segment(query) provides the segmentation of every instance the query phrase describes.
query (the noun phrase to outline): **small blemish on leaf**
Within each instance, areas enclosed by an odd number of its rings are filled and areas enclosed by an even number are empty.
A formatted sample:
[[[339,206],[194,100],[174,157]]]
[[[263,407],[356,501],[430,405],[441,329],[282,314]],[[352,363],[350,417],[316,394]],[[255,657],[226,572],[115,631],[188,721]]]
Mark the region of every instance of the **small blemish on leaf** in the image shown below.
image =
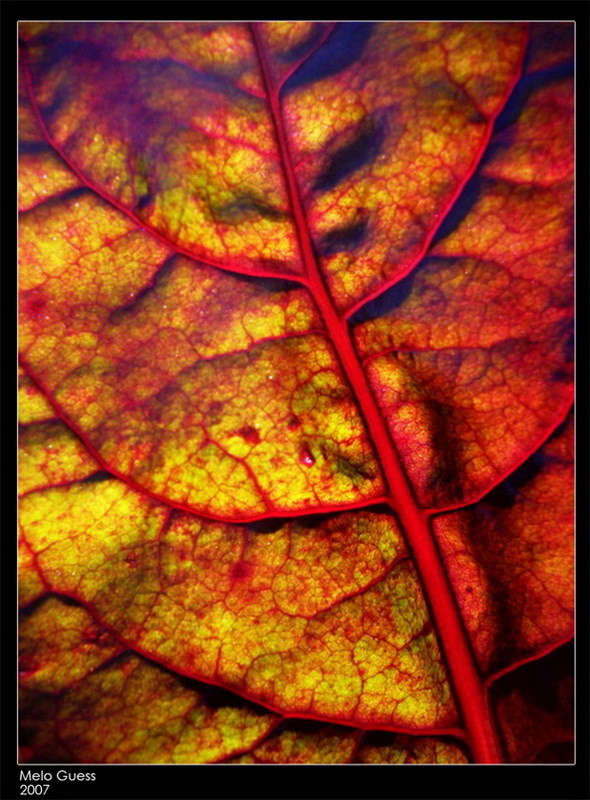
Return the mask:
[[[243,427],[236,432],[247,442],[253,444],[257,444],[261,441],[260,436],[256,428],[252,426],[248,425]]]
[[[313,466],[316,460],[307,446],[304,446],[301,450],[299,459],[301,463],[308,467]]]
[[[38,318],[45,309],[47,305],[47,298],[40,290],[33,290],[27,293],[23,300],[23,305],[26,312],[31,318]]]
[[[144,209],[149,206],[152,201],[152,196],[147,193],[140,196],[137,201],[135,210],[140,211]]]
[[[208,406],[206,410],[207,415],[210,419],[210,424],[215,424],[219,422],[221,418],[223,409],[223,403],[216,401],[212,401]]]
[[[252,564],[246,561],[238,561],[233,567],[231,571],[231,578],[234,580],[239,579],[243,579],[251,576],[253,572],[254,568]]]
[[[84,629],[82,634],[83,638],[86,642],[102,646],[112,644],[112,638],[107,630],[102,630],[95,624],[90,624]]]

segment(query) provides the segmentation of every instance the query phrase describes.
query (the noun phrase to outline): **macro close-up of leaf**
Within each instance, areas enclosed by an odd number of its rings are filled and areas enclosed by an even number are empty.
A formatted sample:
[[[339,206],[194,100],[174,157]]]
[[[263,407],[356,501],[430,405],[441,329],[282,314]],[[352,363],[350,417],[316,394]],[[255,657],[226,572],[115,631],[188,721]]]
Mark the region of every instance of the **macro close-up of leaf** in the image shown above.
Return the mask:
[[[20,760],[24,763],[159,764],[388,764],[573,763],[573,269],[574,101],[573,24],[565,22],[160,22],[20,22],[19,133],[19,433]]]

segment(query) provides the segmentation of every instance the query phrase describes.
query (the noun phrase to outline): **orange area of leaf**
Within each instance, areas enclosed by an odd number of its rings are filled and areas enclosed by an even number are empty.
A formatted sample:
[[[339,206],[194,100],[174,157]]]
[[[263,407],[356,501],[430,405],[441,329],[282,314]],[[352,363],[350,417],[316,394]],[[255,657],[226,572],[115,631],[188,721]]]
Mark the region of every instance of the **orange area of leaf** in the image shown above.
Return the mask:
[[[184,680],[133,654],[127,653],[81,608],[50,598],[29,616],[22,625],[24,678],[21,705],[24,734],[37,762],[51,762],[60,751],[65,760],[104,763],[205,763],[223,760],[251,747],[278,724],[276,716],[219,692],[210,691],[208,687]]]
[[[413,567],[405,558],[405,548],[392,517],[369,512],[347,513],[319,522],[292,521],[265,535],[247,527],[208,522],[183,513],[170,516],[168,510],[113,479],[35,492],[23,499],[20,518],[24,537],[37,558],[41,571],[54,590],[78,597],[129,644],[182,673],[217,682],[285,713],[352,722],[362,726],[432,728],[453,725],[454,712],[444,671]]]
[[[519,25],[424,23],[377,23],[367,46],[347,69],[284,94],[284,113],[298,179],[301,185],[310,227],[332,296],[338,308],[345,311],[408,271],[420,258],[440,220],[471,171],[490,133],[490,122],[501,107],[514,82],[525,43],[525,30]],[[356,170],[346,166],[358,162]]]
[[[194,36],[194,24],[186,23],[186,36],[193,44],[178,50],[178,39],[169,40],[175,27],[120,22],[100,24],[49,24],[41,36],[22,25],[22,34],[27,42],[35,98],[51,140],[80,175],[143,224],[195,257],[218,263],[230,260],[244,272],[299,274],[301,269],[267,108],[258,85],[258,63],[245,25],[219,24],[199,29],[200,36]],[[132,98],[127,87],[134,86]]]
[[[30,423],[48,421],[55,418],[55,412],[44,394],[39,390],[21,367],[19,367],[18,382],[18,419],[19,423],[25,425]]]
[[[291,284],[265,285],[219,272],[180,257],[169,259],[169,249],[102,201],[87,193],[62,196],[27,213],[21,225],[21,258],[27,269],[22,281],[21,321],[23,359],[105,465],[143,488],[178,505],[211,514],[238,517],[316,508],[323,504],[350,505],[382,496],[383,484],[364,430],[329,343],[315,333],[323,328],[305,291]]]
[[[425,507],[441,507],[473,501],[512,470],[526,454],[532,452],[567,413],[573,396],[571,340],[572,334],[572,136],[571,81],[535,91],[529,97],[517,125],[503,131],[492,140],[492,154],[480,171],[477,198],[456,230],[433,247],[424,263],[392,293],[393,310],[356,327],[357,346],[369,358],[368,373],[409,475]]]
[[[28,426],[21,432],[19,446],[20,450],[19,455],[20,466],[19,471],[19,492],[24,493],[48,486],[80,480],[96,472],[97,466],[80,440],[59,420]]]

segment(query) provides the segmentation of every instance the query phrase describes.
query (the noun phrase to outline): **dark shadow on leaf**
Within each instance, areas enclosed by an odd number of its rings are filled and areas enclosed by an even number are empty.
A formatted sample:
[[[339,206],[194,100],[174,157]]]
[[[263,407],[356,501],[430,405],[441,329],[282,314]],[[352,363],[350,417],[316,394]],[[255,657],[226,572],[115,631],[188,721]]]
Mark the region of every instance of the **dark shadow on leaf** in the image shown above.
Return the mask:
[[[169,277],[173,270],[175,261],[177,256],[173,255],[164,261],[152,279],[150,283],[145,286],[125,304],[112,310],[109,314],[108,320],[110,324],[116,325],[120,324],[126,319],[128,314],[137,309],[143,299],[150,294]]]
[[[20,155],[34,155],[34,154],[51,152],[51,147],[46,142],[36,141],[34,142],[20,141],[18,147]]]
[[[340,512],[330,512],[326,513],[322,513],[303,515],[297,518],[296,522],[298,527],[306,529],[315,529],[321,526],[325,522],[338,516]]]
[[[97,483],[112,480],[113,476],[108,471],[104,470],[100,470],[80,480],[80,483],[84,484]]]
[[[19,614],[22,618],[26,618],[30,616],[46,603],[53,599],[53,600],[57,599],[63,604],[67,606],[82,608],[82,604],[76,600],[68,596],[55,592],[47,592],[33,601],[25,607],[19,610]]]
[[[350,324],[354,326],[382,316],[394,310],[402,305],[409,296],[412,290],[417,274],[426,266],[424,261],[419,266],[408,275],[384,292],[358,309],[350,318]]]
[[[361,55],[371,35],[375,23],[369,22],[346,22],[339,24],[324,44],[288,78],[282,89],[282,94],[338,73],[353,64]]]
[[[312,188],[316,191],[326,191],[335,187],[345,178],[376,158],[380,151],[385,137],[385,126],[383,122],[368,117],[363,120],[357,128],[355,137],[352,141],[346,144],[331,155],[321,174],[317,178]]]
[[[281,278],[252,276],[237,273],[233,273],[231,278],[241,283],[256,285],[267,292],[273,293],[293,291],[301,288],[300,283]]]
[[[573,62],[568,60],[546,69],[524,75],[516,86],[504,108],[495,121],[493,136],[514,124],[518,119],[529,97],[536,89],[569,76],[573,74]],[[493,152],[493,144],[488,150],[484,159],[484,164]]]
[[[246,529],[256,534],[270,534],[275,533],[281,529],[290,520],[287,518],[270,518],[268,519],[259,520],[251,522],[245,524]]]
[[[279,59],[286,62],[291,62],[304,57],[318,41],[321,37],[323,32],[323,28],[321,24],[316,23],[313,26],[308,36],[303,41],[296,44],[288,50],[278,54]]]
[[[485,181],[478,173],[475,173],[467,182],[457,200],[447,214],[440,225],[432,240],[431,247],[433,247],[440,241],[448,236],[457,229],[460,224],[475,205],[481,194]]]
[[[546,463],[546,459],[541,451],[537,451],[518,468],[512,473],[510,477],[490,491],[483,500],[487,504],[502,508],[508,508],[514,505],[523,488],[538,475]]]
[[[284,719],[272,732],[266,741],[277,738],[282,734],[288,731],[298,734],[305,735],[311,735],[319,733],[322,729],[326,727],[326,723],[308,719]],[[344,729],[339,726],[333,725],[342,729]]]
[[[345,226],[330,231],[322,237],[319,243],[319,248],[321,256],[328,256],[336,253],[349,251],[357,249],[367,237],[368,227],[368,218],[364,217]]]
[[[545,656],[522,666],[504,676],[492,685],[492,694],[497,698],[503,697],[513,691],[518,690],[526,701],[536,708],[551,714],[557,713],[563,706],[563,688],[560,693],[560,683],[557,677],[571,675],[571,669],[574,662],[574,642],[573,639]],[[570,692],[569,697],[573,700]]]

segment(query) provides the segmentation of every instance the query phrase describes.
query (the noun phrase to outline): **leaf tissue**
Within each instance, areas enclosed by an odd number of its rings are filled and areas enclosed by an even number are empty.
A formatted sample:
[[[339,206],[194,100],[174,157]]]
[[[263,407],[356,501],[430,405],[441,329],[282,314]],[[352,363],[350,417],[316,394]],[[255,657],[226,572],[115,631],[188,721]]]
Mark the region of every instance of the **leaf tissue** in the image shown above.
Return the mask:
[[[572,760],[573,507],[572,456],[573,25],[569,23],[443,22],[330,23],[30,22],[20,23],[20,440],[21,760],[100,763],[516,763]]]

